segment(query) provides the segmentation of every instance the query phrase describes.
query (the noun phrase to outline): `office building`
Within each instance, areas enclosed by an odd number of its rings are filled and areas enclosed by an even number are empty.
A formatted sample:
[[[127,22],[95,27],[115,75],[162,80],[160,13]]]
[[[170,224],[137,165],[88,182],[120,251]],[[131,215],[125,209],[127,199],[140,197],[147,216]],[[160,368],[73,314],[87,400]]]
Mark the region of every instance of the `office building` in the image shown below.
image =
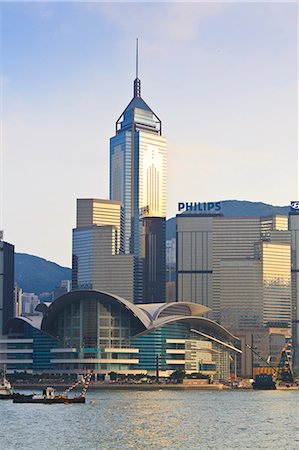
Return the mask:
[[[167,302],[176,300],[176,239],[174,238],[166,241],[166,300]]]
[[[291,236],[288,230],[287,217],[258,218],[254,217],[224,217],[220,215],[199,215],[191,214],[177,216],[177,247],[178,251],[177,272],[177,300],[198,302],[213,309],[214,319],[227,326],[237,328],[262,326],[274,323],[289,327],[291,322],[290,243]]]
[[[91,369],[97,374],[107,374],[111,373],[156,375],[157,359],[159,359],[159,375],[167,377],[177,370],[185,370],[188,374],[196,372],[211,376],[215,380],[229,380],[231,362],[240,351],[233,343],[237,338],[223,327],[203,316],[209,310],[204,306],[192,303],[161,303],[136,305],[118,296],[92,290],[77,290],[64,295],[50,304],[43,317],[39,316],[14,318],[9,321],[6,328],[7,336],[0,341],[0,349],[5,346],[7,352],[0,353],[0,364],[6,364],[8,372],[24,370],[35,373],[82,373],[82,370]]]
[[[35,310],[35,309],[39,303],[39,299],[37,295],[33,293],[22,293],[22,314],[25,315],[30,315],[34,314]]]
[[[14,317],[20,316],[22,313],[22,288],[20,288],[15,282],[14,287]]]
[[[277,333],[288,337],[291,333],[291,234],[288,230],[288,221],[286,216],[256,217],[224,217],[218,214],[182,214],[177,217],[177,300],[197,302],[211,308],[213,312],[212,318],[239,336],[252,330],[252,339],[256,341],[255,335],[268,329],[268,340]],[[284,333],[276,331],[282,329]]]
[[[133,301],[134,281],[134,260],[133,255],[122,253],[121,222],[122,211],[120,202],[94,199],[79,199],[77,202],[77,227],[73,231],[73,252],[72,275],[72,289],[94,289],[115,294],[116,295],[125,296],[128,300]]]
[[[61,287],[66,289],[66,292],[70,292],[71,290],[71,280],[61,280],[61,284],[60,282]]]
[[[292,209],[289,215],[289,229],[291,233],[291,274],[292,296],[292,331],[294,354],[294,364],[297,369],[299,369],[299,211],[295,209]]]
[[[62,295],[63,295],[66,293],[71,291],[71,280],[61,280],[60,286],[58,286],[54,289],[53,294],[53,300],[55,300]]]
[[[165,217],[144,217],[142,220],[142,240],[141,244],[142,252],[141,256],[143,261],[142,280],[142,285],[143,293],[142,298],[146,299],[147,303],[163,302],[166,298],[166,294],[165,290],[166,286],[165,279],[166,272],[165,261],[165,251],[161,251],[161,248],[165,249]]]
[[[2,240],[3,233],[1,231],[0,242],[0,336],[2,336],[5,325],[8,320],[14,316],[14,247],[13,245]]]
[[[122,252],[122,206],[121,202],[108,200],[98,199],[77,199],[77,207],[76,228],[80,228],[93,225],[101,226],[110,225],[115,227],[116,253]]]
[[[166,139],[162,135],[162,122],[141,97],[141,83],[137,71],[134,83],[133,98],[117,121],[115,135],[110,141],[110,199],[121,201],[123,208],[123,249],[126,254],[133,254],[135,259],[134,299],[136,303],[147,301],[144,297],[142,269],[143,271],[142,244],[142,220],[143,216],[165,218],[166,214]],[[158,282],[165,283],[165,276]],[[159,251],[165,252],[165,248],[160,247]],[[160,290],[166,290],[162,286]],[[166,240],[164,235],[162,239]]]
[[[166,240],[166,264],[175,266],[176,262],[176,240],[175,238],[171,238],[173,239]]]

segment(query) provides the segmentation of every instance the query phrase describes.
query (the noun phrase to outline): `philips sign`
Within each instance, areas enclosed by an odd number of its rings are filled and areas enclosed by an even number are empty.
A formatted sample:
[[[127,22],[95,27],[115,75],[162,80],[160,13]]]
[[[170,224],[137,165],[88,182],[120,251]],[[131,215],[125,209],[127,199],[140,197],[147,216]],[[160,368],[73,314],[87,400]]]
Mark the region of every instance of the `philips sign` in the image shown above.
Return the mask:
[[[181,212],[204,213],[220,213],[222,210],[222,206],[220,201],[216,202],[179,202],[178,205],[178,211]]]

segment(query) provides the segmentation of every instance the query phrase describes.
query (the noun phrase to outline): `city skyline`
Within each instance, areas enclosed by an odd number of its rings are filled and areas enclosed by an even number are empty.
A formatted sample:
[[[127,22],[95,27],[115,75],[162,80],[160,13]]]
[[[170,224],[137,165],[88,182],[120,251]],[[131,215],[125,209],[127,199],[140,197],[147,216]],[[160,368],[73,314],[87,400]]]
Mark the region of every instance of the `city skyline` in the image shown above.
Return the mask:
[[[74,226],[76,198],[109,198],[109,140],[117,114],[130,99],[134,76],[135,38],[140,37],[140,73],[145,101],[159,112],[168,141],[168,217],[175,215],[178,201],[201,201],[233,199],[257,201],[286,205],[297,196],[297,25],[295,4],[105,4],[93,3],[57,5],[56,4],[1,4],[3,26],[2,52],[3,70],[2,78],[3,142],[3,210],[0,227],[5,229],[5,240],[15,243],[16,251],[31,253],[70,267],[71,257],[71,230]],[[16,219],[16,205],[22,225]],[[161,28],[161,14],[165,20]]]

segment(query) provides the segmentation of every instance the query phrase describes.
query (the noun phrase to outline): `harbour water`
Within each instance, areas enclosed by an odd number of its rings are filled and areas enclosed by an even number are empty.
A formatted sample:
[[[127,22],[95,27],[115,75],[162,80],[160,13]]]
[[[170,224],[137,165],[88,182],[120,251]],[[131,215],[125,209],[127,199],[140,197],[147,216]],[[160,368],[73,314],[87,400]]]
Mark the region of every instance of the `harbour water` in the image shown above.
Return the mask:
[[[88,391],[86,405],[51,405],[13,404],[11,400],[0,401],[0,448],[4,450],[108,450],[179,449],[219,449],[244,449],[299,450],[298,416],[299,418],[298,391],[198,391],[162,391]]]

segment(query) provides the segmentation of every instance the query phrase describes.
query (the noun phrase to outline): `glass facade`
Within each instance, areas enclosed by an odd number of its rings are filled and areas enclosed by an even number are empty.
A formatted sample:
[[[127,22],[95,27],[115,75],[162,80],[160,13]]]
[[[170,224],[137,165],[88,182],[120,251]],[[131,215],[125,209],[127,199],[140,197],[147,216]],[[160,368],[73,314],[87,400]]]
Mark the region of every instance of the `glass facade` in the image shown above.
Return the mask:
[[[92,298],[77,301],[67,306],[61,310],[52,329],[52,333],[58,337],[62,347],[66,349],[66,353],[60,352],[57,362],[62,364],[63,370],[66,370],[65,363],[69,369],[89,367],[99,371],[128,370],[136,359],[136,355],[131,352],[130,337],[144,330],[140,322],[121,305],[98,300]],[[116,353],[114,349],[121,349]],[[128,351],[128,353],[122,351],[123,349]],[[67,359],[71,360],[69,365]],[[71,349],[74,351],[67,351]]]
[[[118,253],[118,230],[116,226],[112,225],[94,226],[73,229],[73,256],[72,279],[72,286],[74,290],[79,289],[93,289],[105,292],[110,292],[125,298],[130,301],[133,301],[134,271],[134,266],[133,255]]]
[[[291,321],[291,258],[290,253],[291,239],[286,216],[273,216],[264,218],[254,217],[225,217],[217,215],[192,215],[181,215],[177,217],[177,301],[192,301],[209,306],[213,311],[213,319],[230,329],[236,330],[269,326],[281,326],[290,327]]]
[[[263,285],[263,298],[264,302],[263,313],[263,325],[275,327],[286,326],[291,327],[291,280],[290,263],[291,259],[290,244],[262,242],[262,249]]]
[[[72,262],[72,289],[92,289],[93,285],[93,250],[94,246],[93,239],[94,232],[92,228],[73,229],[73,238],[72,247],[73,251]]]
[[[230,366],[229,351],[220,344],[210,340],[193,332],[190,323],[178,322],[162,326],[141,336],[131,339],[133,345],[139,348],[139,367],[153,374],[159,360],[159,370],[170,373],[178,370],[182,370],[188,373],[200,372],[209,375],[213,375],[213,379],[229,379],[230,375]]]
[[[166,217],[166,140],[161,133],[161,122],[140,96],[140,80],[136,79],[134,83],[134,97],[116,123],[116,135],[110,139],[110,199],[122,202],[123,206],[123,248],[125,253],[133,253],[135,258],[134,281],[134,302],[139,303],[148,301],[143,296],[142,258],[141,237],[142,229],[141,218],[145,215],[153,217]],[[164,282],[161,278],[161,283],[165,283],[165,276]],[[160,251],[166,251],[162,247]],[[165,230],[163,239],[165,240]]]
[[[198,316],[207,309],[187,302],[181,306],[176,303],[164,305],[160,304],[134,305],[123,299],[98,291],[73,291],[55,300],[46,311],[42,323],[36,315],[33,327],[30,323],[30,319],[22,317],[10,319],[7,338],[0,340],[0,362],[7,365],[9,371],[28,371],[36,373],[82,373],[83,370],[92,369],[99,374],[107,374],[114,372],[125,374],[144,374],[155,375],[158,365],[161,376],[170,376],[173,371],[180,369],[188,373],[199,372],[218,378],[229,378],[228,351],[239,351],[227,343],[233,336],[214,322]]]
[[[150,371],[155,371],[157,359],[159,356],[159,365],[161,370],[171,369],[167,364],[167,356],[166,351],[167,343],[167,339],[187,339],[190,335],[190,325],[182,323],[171,324],[162,326],[139,337],[133,338],[131,341],[133,345],[139,348],[140,356],[140,368]]]
[[[193,217],[187,217],[182,215],[177,218],[177,237],[176,242],[177,246],[176,250],[177,254],[177,281],[176,285],[177,291],[176,295],[177,301],[190,301],[204,305],[212,309],[213,303],[212,276],[213,263],[212,226],[212,218],[206,215],[202,216],[197,220]]]
[[[299,212],[292,211],[289,215],[289,227],[291,234],[291,274],[292,296],[292,331],[294,347],[295,352],[294,355],[294,364],[297,369],[299,368]]]
[[[5,326],[7,322],[14,314],[14,246],[6,242],[0,240],[0,336],[3,334]]]
[[[143,330],[139,323],[123,306],[101,302],[92,298],[89,300],[83,300],[75,302],[63,309],[58,316],[52,332],[57,335],[65,347],[73,347],[90,348],[96,351],[109,347],[117,347],[122,348],[128,344],[127,340],[133,335]]]
[[[122,252],[122,241],[123,241],[121,232],[122,212],[121,202],[114,202],[110,200],[96,199],[77,199],[77,213],[76,228],[90,227],[94,225],[99,226],[106,226],[112,225],[115,230],[115,245],[112,251],[115,255]]]
[[[165,235],[165,217],[144,217],[142,220],[142,226],[141,257],[143,262],[142,275],[143,273],[142,287],[143,293],[142,298],[148,303],[165,301],[166,297],[166,273],[165,252],[161,252],[161,248],[165,248],[165,240],[163,239]]]
[[[57,339],[46,334],[22,320],[16,318],[17,323],[14,326],[13,330],[9,330],[9,339],[0,340],[0,363],[6,365],[8,372],[16,371],[27,371],[30,373],[34,372],[38,373],[45,372],[51,372],[53,368],[51,361],[52,357],[51,350],[57,347],[58,343]]]

